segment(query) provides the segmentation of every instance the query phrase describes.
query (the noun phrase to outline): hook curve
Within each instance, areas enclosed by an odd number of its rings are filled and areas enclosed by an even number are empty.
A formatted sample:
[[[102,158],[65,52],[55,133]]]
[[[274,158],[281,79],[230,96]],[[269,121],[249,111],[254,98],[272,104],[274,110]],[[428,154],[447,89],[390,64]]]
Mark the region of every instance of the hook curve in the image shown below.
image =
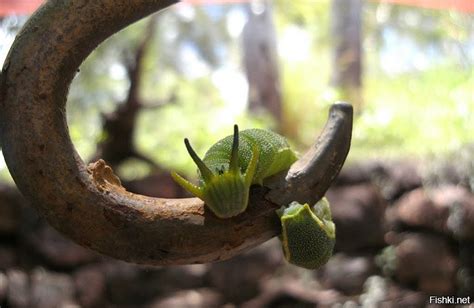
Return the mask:
[[[205,210],[203,202],[196,198],[176,199],[153,198],[126,192],[104,163],[100,161],[88,168],[76,151],[71,141],[66,121],[66,100],[69,86],[80,64],[102,41],[129,24],[154,12],[165,8],[178,1],[172,0],[118,0],[76,1],[51,0],[46,2],[30,19],[18,35],[7,57],[0,76],[0,137],[3,153],[8,167],[17,186],[23,194],[55,228],[78,243],[104,254],[129,262],[153,265],[169,265],[211,262],[230,258],[271,238],[280,232],[278,218],[274,210],[279,206],[268,200],[268,188],[252,188],[248,211],[234,218],[223,220],[217,218]],[[286,189],[292,185],[285,185],[278,189],[289,198],[293,192]],[[339,155],[335,164],[342,165],[346,155]],[[326,127],[331,131],[331,125],[335,120],[330,117]],[[330,176],[326,173],[330,182],[338,171],[337,167]],[[298,177],[290,176],[293,167],[288,175],[289,183]],[[327,151],[334,151],[335,145]],[[348,121],[346,113],[343,118]],[[307,174],[316,171],[308,170]]]

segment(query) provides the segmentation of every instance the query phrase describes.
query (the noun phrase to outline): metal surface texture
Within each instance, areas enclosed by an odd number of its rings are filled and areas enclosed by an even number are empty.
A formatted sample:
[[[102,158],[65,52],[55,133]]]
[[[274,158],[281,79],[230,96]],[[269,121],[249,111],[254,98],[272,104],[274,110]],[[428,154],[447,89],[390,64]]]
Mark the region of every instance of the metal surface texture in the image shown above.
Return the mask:
[[[294,165],[287,174],[274,179],[275,188],[254,187],[251,191],[249,207],[246,212],[232,219],[217,219],[198,198],[176,199],[153,198],[127,192],[114,178],[107,166],[100,161],[93,166],[87,167],[75,150],[68,132],[65,107],[68,88],[82,61],[105,39],[129,24],[154,12],[165,8],[176,1],[123,0],[73,1],[49,0],[29,20],[17,37],[5,62],[0,78],[0,138],[5,159],[17,186],[24,195],[55,228],[81,245],[121,260],[142,264],[159,265],[202,263],[228,259],[275,236],[280,232],[279,221],[274,209],[287,200],[298,200],[310,196],[315,199],[323,195],[342,166],[349,148],[352,124],[352,108],[347,104],[337,104],[333,109],[321,137],[303,158]],[[272,197],[272,189],[279,197]]]

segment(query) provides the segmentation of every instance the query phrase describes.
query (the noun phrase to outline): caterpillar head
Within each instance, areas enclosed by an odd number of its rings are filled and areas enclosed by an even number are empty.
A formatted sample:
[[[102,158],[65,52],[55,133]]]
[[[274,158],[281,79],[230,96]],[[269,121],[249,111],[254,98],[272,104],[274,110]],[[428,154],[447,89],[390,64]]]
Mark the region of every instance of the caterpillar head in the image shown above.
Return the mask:
[[[175,172],[171,174],[174,180],[190,193],[203,200],[212,212],[217,216],[221,218],[227,218],[238,215],[246,210],[248,203],[249,191],[257,166],[259,155],[258,147],[254,146],[252,150],[252,157],[246,170],[243,172],[239,165],[239,135],[238,126],[235,124],[233,139],[228,168],[223,167],[218,170],[212,170],[200,159],[191,146],[187,137],[184,141],[188,152],[198,168],[201,176],[201,185],[197,186],[188,181]]]

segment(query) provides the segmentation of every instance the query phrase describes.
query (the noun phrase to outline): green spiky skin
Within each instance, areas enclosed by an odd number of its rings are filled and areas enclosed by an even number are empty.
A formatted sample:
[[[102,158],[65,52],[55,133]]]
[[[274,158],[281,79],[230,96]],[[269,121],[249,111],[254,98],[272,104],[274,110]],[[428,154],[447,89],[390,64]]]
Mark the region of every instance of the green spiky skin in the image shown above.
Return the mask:
[[[295,152],[291,150],[286,139],[280,135],[270,131],[262,129],[248,129],[239,132],[239,166],[242,173],[246,171],[252,156],[252,149],[255,145],[260,153],[256,171],[252,180],[252,184],[256,184],[263,185],[263,180],[266,178],[289,168],[297,159]],[[233,140],[233,136],[231,135],[220,140],[212,146],[206,153],[203,159],[204,163],[214,172],[218,173],[229,169],[229,157],[231,152]]]
[[[185,144],[189,154],[198,167],[200,178],[199,187],[193,184],[176,173],[171,174],[175,181],[194,195],[203,200],[208,208],[219,218],[227,218],[235,216],[245,211],[247,207],[250,187],[253,184],[263,185],[265,179],[289,168],[297,159],[296,155],[290,148],[285,138],[273,132],[260,129],[250,129],[239,132],[236,124],[233,135],[225,137],[212,146],[206,153],[202,160],[191,147],[189,140],[185,138]],[[300,204],[294,201],[287,207],[283,207],[277,211],[281,221],[282,233],[280,237],[285,257],[287,261],[298,266],[310,269],[315,269],[326,263],[332,254],[335,242],[335,227],[332,221],[328,202],[324,198],[312,208],[307,204]]]
[[[276,212],[280,217],[282,231],[281,238],[284,255],[288,262],[303,268],[312,269],[316,269],[323,265],[328,261],[332,254],[335,243],[335,226],[332,220],[329,205],[325,197],[311,208],[308,204],[300,204],[296,202],[292,202],[288,207],[283,207]]]
[[[248,203],[250,185],[254,184],[263,185],[264,179],[277,173],[288,169],[297,158],[295,153],[291,150],[285,138],[273,132],[261,129],[247,129],[239,132],[238,161],[238,172],[233,172],[229,167],[234,135],[230,135],[220,140],[212,146],[206,153],[203,159],[204,164],[216,175],[210,182],[206,183],[202,177],[200,179],[200,185],[204,191],[203,198],[210,208],[218,217],[225,218],[237,215],[245,211]],[[252,159],[253,155],[258,155],[257,164],[249,183],[244,183],[243,175],[249,172],[249,166]]]
[[[288,169],[297,158],[295,153],[291,150],[285,138],[270,131],[259,129],[250,129],[239,132],[237,125],[234,125],[234,134],[221,139],[208,150],[202,161],[195,152],[187,139],[185,139],[185,144],[189,154],[198,167],[200,178],[199,186],[194,185],[173,171],[172,176],[176,182],[197,197],[203,200],[208,208],[219,218],[227,218],[235,216],[245,211],[248,205],[249,191],[252,184],[263,184],[264,179],[277,173]]]

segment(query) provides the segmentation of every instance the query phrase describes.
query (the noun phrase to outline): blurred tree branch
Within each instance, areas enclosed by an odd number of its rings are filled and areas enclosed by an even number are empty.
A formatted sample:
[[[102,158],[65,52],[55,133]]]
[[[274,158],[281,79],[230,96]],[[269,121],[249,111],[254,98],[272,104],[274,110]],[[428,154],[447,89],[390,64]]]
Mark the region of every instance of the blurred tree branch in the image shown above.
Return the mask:
[[[125,60],[127,74],[130,84],[126,99],[123,103],[118,105],[117,109],[111,113],[103,115],[103,131],[104,137],[97,146],[97,152],[94,156],[93,161],[102,158],[113,168],[117,167],[124,161],[130,158],[136,158],[145,162],[157,170],[159,167],[152,159],[143,154],[138,152],[134,143],[134,138],[136,129],[138,113],[144,108],[155,108],[163,106],[170,102],[174,102],[174,98],[148,104],[143,104],[140,95],[140,86],[143,73],[143,67],[144,57],[149,45],[151,42],[155,33],[157,16],[154,16],[149,22],[138,45],[134,51],[132,56]]]

